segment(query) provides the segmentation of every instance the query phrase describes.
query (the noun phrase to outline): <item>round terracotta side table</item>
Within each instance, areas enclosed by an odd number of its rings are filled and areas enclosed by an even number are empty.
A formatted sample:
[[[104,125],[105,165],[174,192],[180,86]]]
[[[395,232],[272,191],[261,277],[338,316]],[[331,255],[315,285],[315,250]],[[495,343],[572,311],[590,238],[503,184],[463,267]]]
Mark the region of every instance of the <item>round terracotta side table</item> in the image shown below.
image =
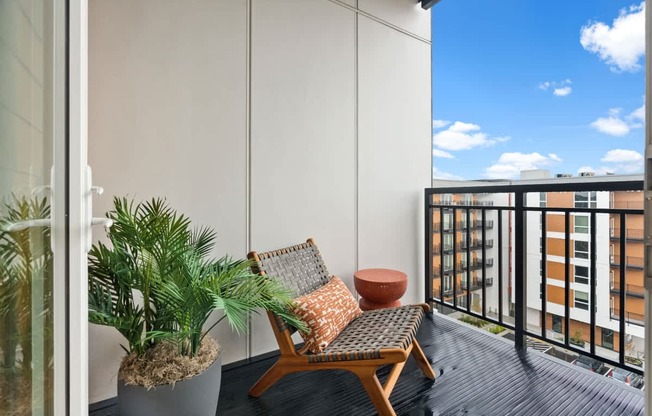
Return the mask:
[[[354,273],[354,285],[361,298],[359,302],[360,308],[365,311],[368,310],[401,306],[400,298],[404,295],[407,287],[407,275],[399,271],[388,269],[373,268],[360,270]]]

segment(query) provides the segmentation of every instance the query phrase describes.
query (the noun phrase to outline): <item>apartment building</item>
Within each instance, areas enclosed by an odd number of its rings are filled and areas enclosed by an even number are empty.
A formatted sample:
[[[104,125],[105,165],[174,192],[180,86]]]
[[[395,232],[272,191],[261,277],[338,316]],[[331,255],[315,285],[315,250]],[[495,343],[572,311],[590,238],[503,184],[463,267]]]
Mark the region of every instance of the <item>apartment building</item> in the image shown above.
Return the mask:
[[[560,208],[553,211],[527,213],[527,284],[529,288],[539,286],[540,290],[528,290],[528,327],[540,328],[544,312],[542,301],[545,292],[545,326],[548,338],[563,340],[567,332],[573,345],[588,348],[590,340],[591,304],[590,280],[592,250],[595,250],[595,273],[596,283],[595,296],[596,324],[595,341],[601,355],[610,358],[616,358],[620,347],[620,322],[621,234],[620,213],[597,213],[592,224],[592,214],[581,209],[642,209],[643,192],[590,191],[586,192],[548,192],[527,194],[527,205],[531,207]],[[625,274],[625,341],[626,355],[639,358],[644,349],[643,216],[623,213],[625,220]],[[567,272],[569,285],[569,328],[565,328],[566,304],[566,284]],[[582,181],[583,177],[577,177],[573,180]],[[554,177],[541,179],[555,181]],[[543,285],[545,274],[545,289]]]
[[[433,244],[434,296],[461,307],[470,309],[478,313],[482,312],[483,298],[483,280],[485,288],[486,299],[493,299],[487,302],[487,314],[497,314],[497,288],[498,266],[497,261],[498,255],[497,216],[494,212],[486,211],[484,216],[480,210],[469,208],[475,206],[492,206],[497,202],[493,196],[477,194],[445,194],[434,198],[433,203],[443,206],[441,210],[435,210],[433,217]]]

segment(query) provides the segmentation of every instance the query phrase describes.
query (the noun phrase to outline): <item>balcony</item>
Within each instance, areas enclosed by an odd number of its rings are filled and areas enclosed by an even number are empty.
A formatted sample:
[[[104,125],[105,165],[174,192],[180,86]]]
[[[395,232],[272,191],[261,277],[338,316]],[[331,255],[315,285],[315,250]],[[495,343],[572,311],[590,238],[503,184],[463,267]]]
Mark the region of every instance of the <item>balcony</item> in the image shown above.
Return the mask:
[[[426,190],[426,212],[434,217],[445,208],[433,202],[437,193],[482,195],[484,199],[495,198],[495,204],[472,208],[478,223],[495,226],[493,230],[483,226],[477,241],[495,240],[495,247],[491,254],[483,252],[483,259],[473,260],[468,268],[465,261],[456,264],[456,272],[496,266],[494,273],[495,283],[476,279],[469,286],[464,279],[459,285],[466,291],[466,298],[453,297],[441,298],[432,290],[434,283],[441,287],[440,276],[431,270],[433,260],[426,261],[426,276],[433,276],[433,280],[426,281],[427,300],[446,313],[462,312],[513,331],[517,350],[527,349],[526,339],[537,340],[568,354],[581,354],[640,375],[643,371],[639,358],[645,355],[642,327],[646,321],[639,302],[626,302],[627,298],[644,298],[644,288],[627,281],[627,270],[644,270],[643,257],[628,256],[628,244],[637,244],[643,235],[631,224],[639,224],[643,206],[633,201],[621,204],[609,203],[611,192],[627,193],[630,198],[638,191],[642,202],[643,181],[640,176],[627,177],[551,180],[499,183],[462,183],[458,186],[444,186]],[[574,193],[589,191],[598,194],[598,202],[591,206],[574,207]],[[598,313],[612,317],[613,340],[606,340],[597,323]],[[589,226],[581,240],[575,240],[576,213],[588,218]],[[580,272],[588,284],[585,293],[573,286],[573,275]],[[620,242],[607,264],[599,261],[600,253],[608,253],[614,240]],[[454,216],[469,215],[467,206],[447,206]],[[555,206],[540,206],[540,193],[560,194],[546,199],[554,202]],[[529,306],[526,301],[533,289],[537,291],[536,297],[548,301]],[[539,237],[541,228],[555,234],[554,243]],[[552,263],[542,262],[540,252],[559,259]],[[428,244],[438,237],[426,228],[424,235]],[[626,308],[614,309],[611,305],[615,297]],[[490,294],[484,289],[494,284],[499,287]],[[609,291],[598,290],[598,285],[609,285]],[[610,271],[616,278],[606,282],[597,279],[609,279]],[[550,276],[555,276],[555,283],[549,282]],[[462,241],[457,250],[467,246]],[[579,264],[572,258],[583,258]]]
[[[473,279],[471,283],[470,291],[477,291],[482,289],[483,287],[483,280],[485,283],[485,287],[489,287],[493,286],[493,278],[487,278],[485,279]],[[468,285],[466,281],[467,280],[462,280],[461,285],[461,286],[463,290],[467,290]]]
[[[644,239],[644,233],[643,229],[637,228],[633,229],[625,229],[625,237],[626,241],[638,242],[642,242]],[[619,240],[621,236],[621,228],[610,227],[610,239],[615,240]]]
[[[494,240],[492,239],[487,240],[486,242],[482,240],[474,239],[470,245],[470,250],[479,250],[484,247],[489,248],[494,248]],[[458,251],[466,251],[468,245],[466,241],[461,241],[457,246]]]
[[[625,295],[629,297],[644,299],[645,295],[645,288],[639,285],[625,284]],[[610,292],[613,294],[619,294],[622,290],[619,282],[615,281],[610,283]]]
[[[635,325],[641,327],[645,327],[645,316],[641,314],[625,311],[625,317],[624,321],[628,324]],[[612,308],[611,311],[610,316],[612,320],[619,320],[621,315],[621,310]]]
[[[610,255],[610,265],[613,267],[623,267],[623,263],[627,269],[640,270],[644,270],[644,258],[640,257],[626,256],[622,257],[618,255]]]

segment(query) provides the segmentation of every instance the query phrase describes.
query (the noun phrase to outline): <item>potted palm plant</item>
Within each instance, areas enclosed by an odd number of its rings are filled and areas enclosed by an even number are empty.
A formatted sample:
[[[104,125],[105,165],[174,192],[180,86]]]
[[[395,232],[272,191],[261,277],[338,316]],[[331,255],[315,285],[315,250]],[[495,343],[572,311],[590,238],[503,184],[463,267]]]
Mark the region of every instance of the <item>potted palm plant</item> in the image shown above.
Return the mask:
[[[122,346],[126,353],[118,374],[118,407],[121,415],[215,415],[221,375],[221,360],[217,343],[207,335],[214,325],[226,319],[235,331],[245,331],[248,314],[259,309],[273,311],[298,328],[306,327],[296,316],[288,312],[291,305],[291,293],[275,279],[251,273],[249,262],[225,257],[214,259],[209,257],[215,241],[215,232],[209,228],[192,228],[189,218],[176,212],[162,198],[136,204],[125,198],[115,198],[113,210],[106,214],[114,223],[108,232],[109,246],[101,242],[94,245],[89,254],[89,319],[91,323],[112,326],[124,336],[126,343]],[[212,327],[204,327],[214,311],[222,311],[223,315]]]

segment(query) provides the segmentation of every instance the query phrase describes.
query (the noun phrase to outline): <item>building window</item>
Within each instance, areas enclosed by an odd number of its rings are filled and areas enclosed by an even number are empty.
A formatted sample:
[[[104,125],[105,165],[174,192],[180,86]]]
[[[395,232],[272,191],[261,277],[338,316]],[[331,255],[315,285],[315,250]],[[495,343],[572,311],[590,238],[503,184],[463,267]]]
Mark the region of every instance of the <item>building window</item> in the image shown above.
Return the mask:
[[[605,348],[613,350],[614,348],[614,331],[609,329],[603,328],[602,329],[602,347]]]
[[[467,308],[467,300],[466,295],[462,295],[457,297],[457,306],[463,308]]]
[[[539,206],[542,207],[546,207],[547,205],[547,193],[545,192],[540,192],[539,195]]]
[[[441,197],[441,204],[444,205],[451,205],[452,203],[453,197],[452,199],[452,194],[442,194]]]
[[[444,250],[447,251],[453,250],[453,235],[451,234],[444,234]]]
[[[463,205],[469,205],[467,206],[473,205],[473,194],[464,194],[463,201]]]
[[[451,255],[444,255],[444,269],[445,271],[449,271],[453,269],[453,256]]]
[[[575,208],[597,208],[597,191],[591,191],[589,192],[575,192]]]
[[[443,229],[446,230],[452,230],[453,226],[453,213],[451,212],[444,212],[443,219]]]
[[[585,259],[589,259],[589,242],[587,241],[576,241],[578,240],[574,241],[574,257],[577,258]]]
[[[579,216],[579,215],[574,217],[574,229],[575,233],[579,233],[588,234],[589,232],[589,217],[587,216]]]
[[[588,293],[579,291],[575,290],[577,291],[574,291],[574,304],[575,308],[586,310],[589,310],[589,297]]]
[[[554,314],[552,314],[552,329],[553,331],[558,333],[562,333],[562,317]]]
[[[585,284],[589,284],[589,271],[588,267],[575,265],[575,281],[576,283]]]
[[[444,292],[449,292],[453,290],[452,285],[453,287],[453,282],[452,275],[444,275]]]

